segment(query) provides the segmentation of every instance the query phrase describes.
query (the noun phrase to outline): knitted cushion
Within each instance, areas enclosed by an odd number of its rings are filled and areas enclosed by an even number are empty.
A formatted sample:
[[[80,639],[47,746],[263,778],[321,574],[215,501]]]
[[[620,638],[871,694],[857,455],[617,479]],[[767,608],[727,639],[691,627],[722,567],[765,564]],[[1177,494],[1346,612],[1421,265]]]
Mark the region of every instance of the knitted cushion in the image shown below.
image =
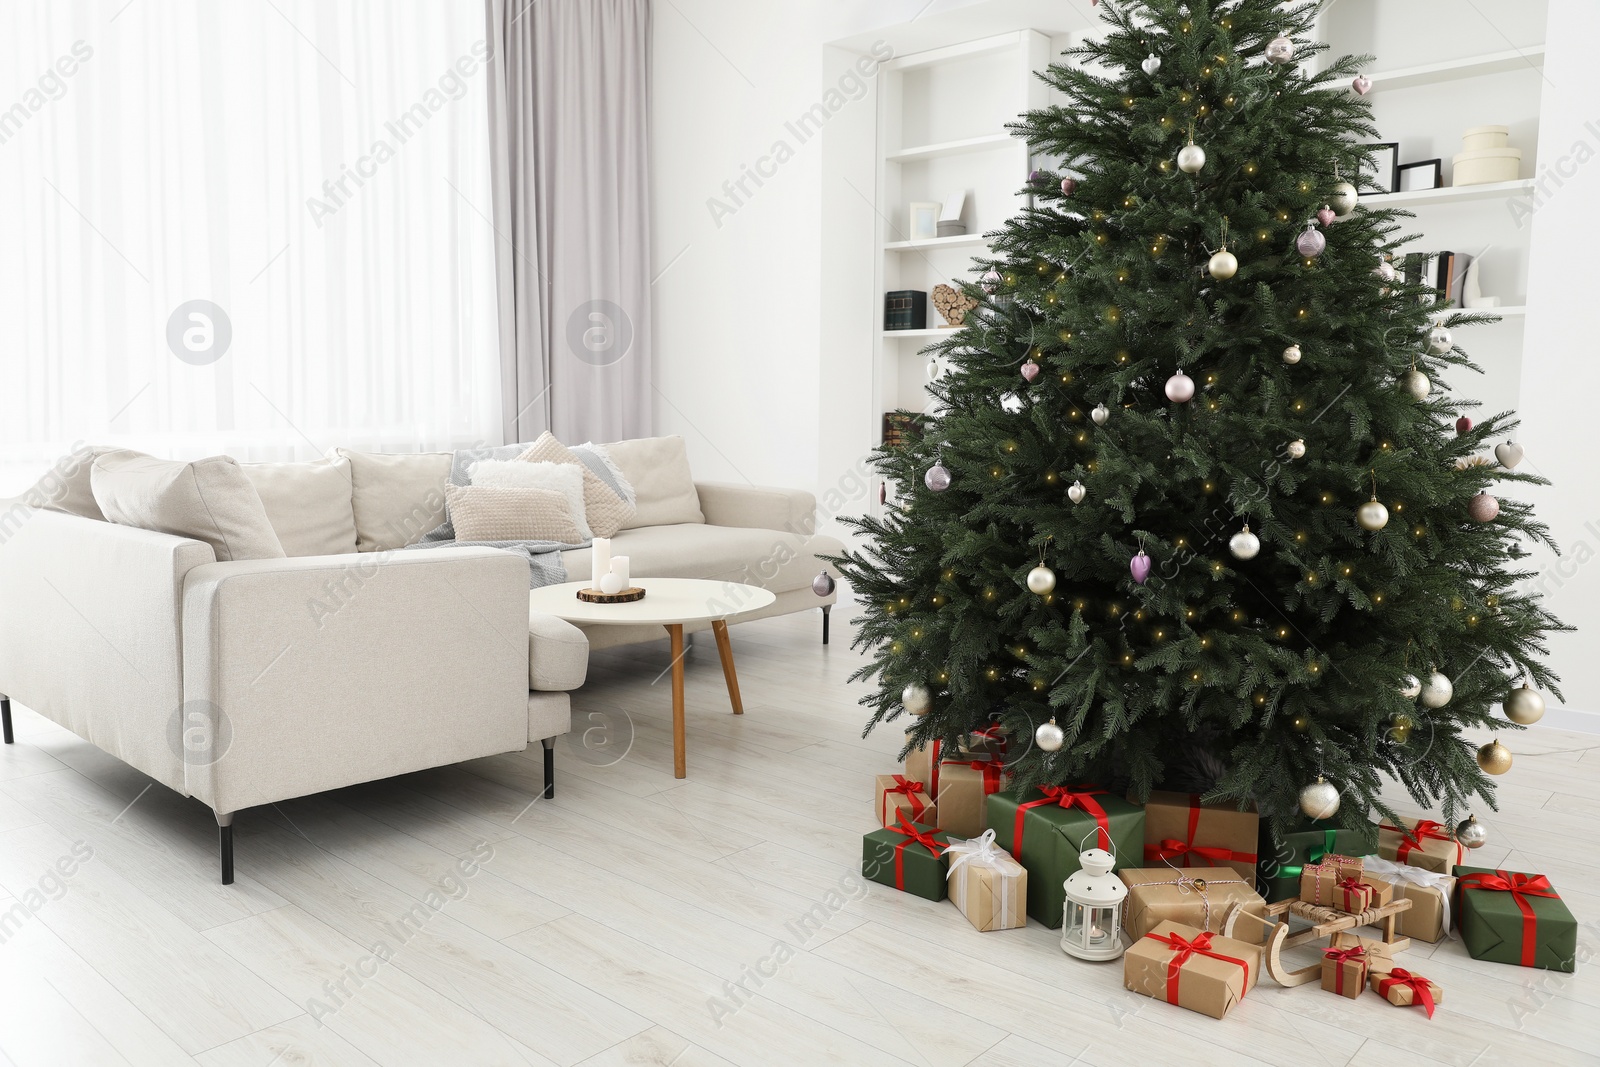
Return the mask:
[[[548,489],[561,493],[567,498],[574,521],[584,541],[590,540],[591,535],[586,523],[586,511],[583,472],[577,465],[549,462],[524,462],[520,460],[485,460],[473,462],[469,468],[470,485],[477,486]]]
[[[546,489],[487,486],[451,486],[445,489],[448,514],[458,542],[550,541],[573,545],[586,541],[575,524],[568,500],[562,492]]]

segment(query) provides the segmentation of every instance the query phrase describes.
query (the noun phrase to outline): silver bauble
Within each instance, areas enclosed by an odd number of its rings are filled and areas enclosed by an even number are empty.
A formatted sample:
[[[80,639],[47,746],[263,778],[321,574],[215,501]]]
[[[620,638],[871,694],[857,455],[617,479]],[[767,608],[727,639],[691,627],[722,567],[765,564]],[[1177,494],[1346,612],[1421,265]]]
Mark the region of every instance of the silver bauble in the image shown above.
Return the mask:
[[[1379,265],[1374,269],[1374,273],[1385,283],[1392,283],[1398,279],[1398,273],[1390,262],[1386,260],[1380,260]]]
[[[1284,349],[1282,355],[1282,359],[1285,364],[1292,365],[1296,364],[1302,360],[1302,352],[1299,344],[1293,344]]]
[[[950,473],[941,463],[937,463],[925,472],[924,481],[927,488],[934,492],[943,492],[949,488],[952,483],[952,478]]]
[[[1247,523],[1241,531],[1232,536],[1229,543],[1230,552],[1237,558],[1241,560],[1249,560],[1255,558],[1259,553],[1261,546],[1260,539],[1249,530]]]
[[[1238,267],[1238,261],[1234,254],[1225,249],[1222,249],[1212,255],[1208,263],[1208,271],[1213,278],[1219,280],[1226,280],[1233,277],[1237,273]]]
[[[1000,274],[996,271],[992,269],[984,273],[981,279],[981,285],[986,293],[992,294],[997,290],[1001,283],[1002,279]]]
[[[1348,216],[1353,212],[1359,201],[1358,193],[1356,187],[1347,181],[1339,181],[1333,185],[1328,205],[1334,210],[1336,218],[1343,218]]]
[[[1295,53],[1295,44],[1287,35],[1279,35],[1268,42],[1264,51],[1264,56],[1269,63],[1276,65],[1287,64],[1293,60]]]
[[[1441,355],[1450,351],[1453,346],[1453,339],[1449,330],[1441,326],[1434,326],[1427,333],[1427,347],[1430,354]]]
[[[1455,837],[1459,844],[1468,849],[1477,849],[1487,843],[1488,836],[1487,828],[1481,823],[1477,821],[1475,816],[1469,816],[1468,819],[1458,824],[1455,830]]]
[[[914,716],[926,715],[931,708],[932,697],[928,688],[920,683],[913,682],[904,687],[901,696],[902,704],[909,713]]]
[[[1161,59],[1152,52],[1141,63],[1141,68],[1147,76],[1154,76],[1161,67]]]
[[[1299,794],[1299,805],[1303,813],[1308,817],[1315,820],[1329,819],[1338,812],[1340,805],[1340,795],[1336,787],[1326,781],[1321,775],[1315,782],[1303,788]]]
[[[1206,154],[1204,150],[1192,142],[1185,145],[1177,155],[1177,164],[1180,170],[1189,174],[1196,174],[1204,167],[1206,160]]]
[[[1080,481],[1075,481],[1067,491],[1068,496],[1074,504],[1078,504],[1082,502],[1086,494],[1086,489]]]
[[[1064,745],[1064,733],[1053,718],[1037,728],[1035,734],[1035,741],[1042,750],[1048,752],[1058,751]]]
[[[1288,457],[1293,460],[1297,460],[1303,458],[1306,453],[1306,445],[1302,439],[1297,439],[1288,443],[1285,447],[1285,451]]]
[[[834,593],[836,586],[835,579],[826,571],[821,571],[813,580],[811,584],[814,593],[820,597],[827,597]]]
[[[1398,383],[1403,391],[1419,402],[1426,400],[1431,390],[1431,383],[1428,377],[1420,371],[1413,369],[1404,373],[1400,378]]]
[[[1164,391],[1168,399],[1176,403],[1186,403],[1193,398],[1195,391],[1195,384],[1192,378],[1180,370],[1170,377],[1165,384]]]
[[[1106,405],[1102,403],[1097,405],[1091,412],[1090,416],[1093,422],[1098,425],[1104,425],[1108,420],[1110,416],[1110,411]]]
[[[1511,691],[1504,701],[1503,707],[1507,718],[1512,722],[1523,725],[1529,725],[1540,720],[1545,713],[1545,702],[1540,693],[1526,685]]]
[[[1415,700],[1422,691],[1422,682],[1415,674],[1407,673],[1402,678],[1399,693],[1407,699]]]
[[[1432,671],[1424,681],[1420,696],[1421,703],[1425,708],[1436,709],[1445,706],[1453,698],[1453,685],[1450,679],[1438,671]]]
[[[1374,532],[1383,529],[1389,521],[1388,509],[1379,501],[1373,498],[1359,507],[1357,517],[1358,522],[1363,529]]]
[[[1032,569],[1027,576],[1026,583],[1029,590],[1034,593],[1042,596],[1052,592],[1056,584],[1056,576],[1052,570],[1042,564]]]

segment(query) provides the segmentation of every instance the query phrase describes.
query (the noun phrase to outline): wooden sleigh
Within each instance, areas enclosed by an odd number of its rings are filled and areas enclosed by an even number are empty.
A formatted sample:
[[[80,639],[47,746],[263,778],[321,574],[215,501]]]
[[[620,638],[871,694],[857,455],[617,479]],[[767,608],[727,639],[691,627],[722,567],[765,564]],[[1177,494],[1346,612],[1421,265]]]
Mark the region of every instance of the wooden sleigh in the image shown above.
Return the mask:
[[[1271,924],[1264,951],[1264,968],[1275,981],[1284,986],[1296,986],[1320,980],[1321,962],[1293,971],[1283,963],[1281,955],[1284,949],[1331,938],[1333,934],[1365,926],[1379,927],[1383,933],[1381,939],[1395,954],[1409,947],[1411,939],[1395,934],[1396,917],[1412,907],[1413,902],[1406,897],[1359,913],[1345,912],[1299,900],[1287,900],[1267,905],[1265,918],[1245,912],[1246,903],[1236,902],[1226,914],[1222,930],[1223,936],[1234,937],[1236,926],[1239,922]],[[1312,924],[1307,928],[1290,933],[1289,915]]]

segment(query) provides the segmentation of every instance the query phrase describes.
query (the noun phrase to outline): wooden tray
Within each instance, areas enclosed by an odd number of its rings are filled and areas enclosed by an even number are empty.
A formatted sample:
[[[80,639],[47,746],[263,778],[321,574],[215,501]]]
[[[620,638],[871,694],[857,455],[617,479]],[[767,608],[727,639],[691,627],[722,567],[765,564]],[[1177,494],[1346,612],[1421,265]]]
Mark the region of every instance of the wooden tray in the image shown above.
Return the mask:
[[[577,599],[588,603],[601,604],[616,604],[636,602],[644,599],[646,592],[644,588],[632,587],[614,594],[607,594],[596,590],[584,588],[577,590],[576,595]]]

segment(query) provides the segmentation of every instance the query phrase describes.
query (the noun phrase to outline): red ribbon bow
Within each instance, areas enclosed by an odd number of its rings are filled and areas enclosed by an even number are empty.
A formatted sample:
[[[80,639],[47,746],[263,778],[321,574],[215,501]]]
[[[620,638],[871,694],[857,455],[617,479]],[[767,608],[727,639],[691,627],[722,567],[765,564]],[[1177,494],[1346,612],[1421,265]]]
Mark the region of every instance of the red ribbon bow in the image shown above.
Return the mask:
[[[1342,995],[1344,990],[1344,963],[1352,961],[1361,963],[1364,970],[1367,963],[1365,946],[1357,945],[1352,947],[1342,948],[1331,947],[1324,951],[1324,959],[1335,964],[1336,988],[1335,992]]]
[[[1477,873],[1460,876],[1458,886],[1461,890],[1472,889],[1510,893],[1523,916],[1522,933],[1521,965],[1531,967],[1535,965],[1537,934],[1537,917],[1527,897],[1559,898],[1546,876],[1498,870],[1493,873]]]
[[[1174,838],[1164,838],[1157,844],[1145,844],[1144,851],[1146,860],[1169,860],[1182,857],[1182,867],[1191,867],[1190,856],[1197,855],[1206,860],[1210,866],[1225,865],[1231,861],[1255,863],[1257,859],[1256,853],[1244,853],[1218,846],[1197,846],[1193,844],[1197,833],[1202,806],[1199,795],[1190,795],[1186,841],[1180,841]]]
[[[1019,804],[1016,810],[1012,856],[1020,860],[1024,833],[1026,811],[1036,807],[1052,805],[1067,809],[1079,807],[1094,819],[1099,829],[1098,846],[1108,851],[1112,848],[1109,832],[1109,823],[1106,811],[1093,797],[1107,792],[1103,789],[1085,786],[1069,787],[1044,786],[1039,790],[1045,795],[1040,799]]]
[[[1211,951],[1214,935],[1210,932],[1203,932],[1192,940],[1186,939],[1180,934],[1174,932],[1163,935],[1148,932],[1145,937],[1155,940],[1165,945],[1176,954],[1168,961],[1166,997],[1168,1003],[1179,1004],[1179,984],[1181,968],[1196,954],[1235,964],[1243,969],[1245,976],[1240,999],[1249,988],[1249,964],[1245,961]]]
[[[1431,983],[1427,979],[1400,968],[1395,968],[1379,982],[1379,993],[1387,998],[1389,990],[1396,986],[1409,987],[1413,992],[1413,1004],[1421,1006],[1425,1009],[1427,1017],[1431,1019],[1436,1007],[1431,990]]]
[[[911,805],[913,818],[919,818],[928,806],[917,795],[924,792],[923,783],[909,780],[902,775],[892,775],[895,787],[884,790],[884,799],[883,822],[887,827],[888,813],[890,806],[889,795],[902,794],[907,796]]]
[[[904,851],[913,844],[924,845],[935,858],[942,855],[946,846],[939,843],[933,836],[936,831],[925,831],[920,829],[908,818],[903,810],[897,810],[897,818],[900,825],[886,828],[907,838],[895,845],[895,888],[904,891]]]
[[[1396,861],[1405,863],[1411,851],[1423,849],[1425,840],[1440,840],[1452,843],[1453,839],[1443,824],[1432,820],[1419,820],[1411,830],[1386,824],[1380,824],[1380,829],[1398,833],[1401,838],[1396,850]],[[1455,864],[1461,864],[1465,853],[1459,842],[1455,842],[1456,848]]]
[[[1335,888],[1343,891],[1344,911],[1364,911],[1372,899],[1373,893],[1372,887],[1356,878],[1347,877],[1336,884]],[[1361,902],[1359,907],[1351,905],[1353,897]]]

